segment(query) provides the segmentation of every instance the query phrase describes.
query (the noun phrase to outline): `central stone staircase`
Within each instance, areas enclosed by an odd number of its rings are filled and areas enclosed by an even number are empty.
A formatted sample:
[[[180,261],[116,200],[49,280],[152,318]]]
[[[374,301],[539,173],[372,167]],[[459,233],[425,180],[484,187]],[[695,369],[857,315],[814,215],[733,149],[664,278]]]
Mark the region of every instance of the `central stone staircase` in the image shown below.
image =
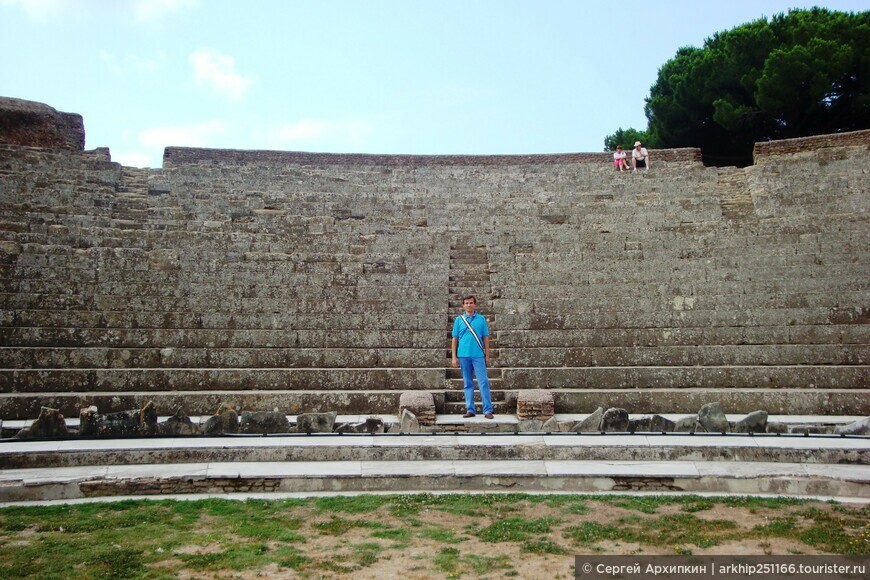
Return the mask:
[[[516,393],[505,393],[501,371],[498,365],[497,315],[495,308],[497,301],[493,295],[490,277],[489,254],[485,245],[476,247],[471,240],[450,246],[449,302],[448,324],[451,329],[457,316],[463,312],[462,300],[465,296],[474,295],[477,300],[479,312],[486,318],[490,334],[490,344],[491,360],[488,370],[494,413],[501,414],[516,413]],[[436,404],[440,412],[449,415],[462,415],[465,411],[463,381],[460,369],[450,367],[452,354],[448,348],[448,368],[446,372],[449,389],[445,392],[443,405]],[[482,414],[480,394],[475,380],[475,390],[474,395],[479,414]],[[452,335],[448,332],[448,343]]]

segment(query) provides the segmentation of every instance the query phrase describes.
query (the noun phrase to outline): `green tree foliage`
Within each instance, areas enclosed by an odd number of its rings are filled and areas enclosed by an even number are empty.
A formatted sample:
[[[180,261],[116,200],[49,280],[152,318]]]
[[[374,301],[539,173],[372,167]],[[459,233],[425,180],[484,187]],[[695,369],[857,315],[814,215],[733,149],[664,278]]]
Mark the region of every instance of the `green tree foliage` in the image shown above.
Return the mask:
[[[648,121],[648,142],[659,147],[701,147],[707,165],[746,165],[752,163],[752,149],[755,142],[870,128],[870,11],[858,13],[836,12],[821,8],[795,10],[766,19],[760,19],[717,34],[706,40],[703,48],[684,47],[662,67],[646,101],[645,111]]]
[[[633,128],[624,129],[620,128],[614,133],[606,136],[604,142],[605,146],[603,151],[615,151],[616,147],[620,146],[627,151],[632,149],[635,141],[641,141],[646,146],[654,145],[649,141],[647,131],[640,131]]]

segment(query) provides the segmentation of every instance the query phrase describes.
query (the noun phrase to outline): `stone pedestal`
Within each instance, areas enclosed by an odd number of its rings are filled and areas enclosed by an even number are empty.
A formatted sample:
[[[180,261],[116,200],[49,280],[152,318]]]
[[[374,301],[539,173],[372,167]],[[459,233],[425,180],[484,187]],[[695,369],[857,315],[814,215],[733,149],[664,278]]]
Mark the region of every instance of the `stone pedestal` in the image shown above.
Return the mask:
[[[400,395],[398,415],[401,417],[402,413],[406,409],[414,414],[420,426],[435,426],[435,406],[433,394],[426,392],[405,392]]]
[[[553,395],[550,391],[542,390],[525,390],[519,392],[517,400],[517,416],[520,421],[536,419],[542,421],[546,421],[554,416],[554,399]]]

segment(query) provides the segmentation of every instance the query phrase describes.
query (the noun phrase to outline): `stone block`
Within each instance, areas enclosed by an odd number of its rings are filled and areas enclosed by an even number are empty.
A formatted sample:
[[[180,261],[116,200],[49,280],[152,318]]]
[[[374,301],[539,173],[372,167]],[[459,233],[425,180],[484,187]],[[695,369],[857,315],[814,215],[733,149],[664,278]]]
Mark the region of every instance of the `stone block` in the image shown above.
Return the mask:
[[[40,439],[63,438],[69,436],[64,417],[58,410],[47,407],[42,407],[38,417],[30,426],[19,431],[14,437],[16,439]]]
[[[767,424],[766,431],[769,433],[783,434],[788,433],[788,424],[780,422],[772,422]]]
[[[581,421],[576,423],[571,430],[575,432],[601,432],[601,424],[604,412],[604,407],[598,407],[594,412]]]
[[[541,432],[544,422],[539,419],[522,419],[524,420],[519,420],[517,430],[520,432]]]
[[[839,426],[835,428],[835,433],[846,435],[859,435],[863,436],[870,435],[870,417],[866,417],[864,418],[844,426]]]
[[[697,414],[684,417],[675,422],[673,432],[684,433],[682,432],[695,433],[698,428],[698,415]]]
[[[651,417],[647,416],[637,418],[633,419],[629,419],[628,428],[629,433],[641,432],[647,432],[651,431]]]
[[[356,433],[363,434],[363,433],[372,434],[385,433],[385,428],[383,420],[379,418],[369,417],[365,421],[357,423],[344,423],[334,430],[339,433]]]
[[[159,432],[157,424],[158,416],[153,402],[149,401],[142,409],[101,414],[95,406],[81,409],[80,416],[80,435],[87,437],[132,437],[144,435],[153,435]]]
[[[733,432],[740,433],[765,433],[767,429],[767,424],[768,412],[759,410],[748,414],[748,415],[734,424]]]
[[[698,425],[701,431],[712,433],[725,433],[731,430],[721,403],[717,402],[705,404],[698,412]]]
[[[619,408],[610,408],[603,413],[601,421],[601,431],[612,432],[627,432],[629,428],[629,414],[625,409]]]
[[[540,430],[543,432],[548,433],[546,432],[552,433],[559,432],[563,431],[560,425],[555,416],[553,416],[542,424]]]
[[[400,395],[398,414],[401,416],[405,410],[410,411],[415,417],[420,426],[430,427],[435,425],[435,421],[436,409],[433,395],[428,392],[405,392]]]
[[[400,433],[420,433],[420,423],[414,413],[407,408],[403,408],[399,417]]]
[[[671,432],[675,430],[676,423],[658,414],[651,416],[649,431],[654,432]]]
[[[215,415],[207,419],[203,427],[203,432],[207,435],[214,435],[228,433],[238,433],[238,414],[232,406],[221,403]]]
[[[290,424],[286,416],[282,413],[275,411],[262,412],[264,411],[246,412],[241,413],[239,424],[239,432],[245,434],[272,434],[287,433],[291,432]]]
[[[296,431],[300,433],[332,433],[334,429],[337,412],[326,412],[324,413],[308,413],[297,415]]]
[[[202,431],[201,426],[194,424],[190,418],[182,409],[178,409],[176,413],[157,425],[158,434],[162,436],[178,436],[201,435]]]

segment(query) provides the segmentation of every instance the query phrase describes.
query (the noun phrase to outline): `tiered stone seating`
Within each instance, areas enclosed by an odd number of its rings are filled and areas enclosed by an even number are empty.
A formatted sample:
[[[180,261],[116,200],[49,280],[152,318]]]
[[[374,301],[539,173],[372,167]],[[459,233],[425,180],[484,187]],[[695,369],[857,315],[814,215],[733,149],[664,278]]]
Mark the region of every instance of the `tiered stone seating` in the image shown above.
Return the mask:
[[[526,230],[510,229],[494,251],[500,326],[498,336],[505,383],[514,388],[547,388],[557,391],[557,408],[620,406],[635,412],[693,411],[708,400],[720,400],[726,408],[742,412],[757,408],[786,413],[867,412],[868,356],[867,296],[870,282],[867,253],[856,249],[868,237],[866,182],[854,166],[867,147],[843,147],[834,161],[811,155],[748,167],[742,180],[733,175],[742,170],[690,168],[677,177],[666,168],[640,175],[590,175],[581,188],[540,193],[536,207],[525,204],[516,219]],[[749,191],[739,192],[740,181],[749,184]]]
[[[8,147],[3,150],[7,171],[3,190],[4,222],[3,343],[0,381],[4,395],[2,415],[8,418],[33,416],[39,405],[58,406],[66,415],[76,415],[80,406],[94,403],[103,411],[133,408],[151,399],[167,412],[182,406],[190,414],[211,412],[223,400],[244,408],[279,408],[294,411],[358,408],[371,412],[395,411],[400,392],[411,389],[443,390],[448,253],[434,250],[416,222],[389,233],[410,214],[406,207],[398,218],[391,198],[374,197],[358,216],[348,209],[359,192],[347,185],[324,193],[306,193],[308,184],[273,176],[269,166],[246,172],[246,193],[237,197],[222,192],[237,185],[231,176],[225,186],[214,172],[188,168],[135,174],[98,155],[61,155],[37,150]],[[103,203],[92,189],[99,177],[105,186]],[[263,189],[255,196],[249,189],[262,179]]]
[[[74,417],[82,406],[96,404],[102,412],[135,408],[152,399],[163,413],[210,414],[223,401],[250,410],[394,413],[402,390],[433,391],[441,413],[456,407],[461,386],[446,357],[451,319],[458,312],[457,296],[478,292],[498,350],[494,381],[501,412],[507,412],[521,389],[550,389],[556,394],[556,412],[588,412],[599,405],[624,407],[631,412],[694,412],[705,402],[720,400],[729,412],[868,414],[868,299],[867,192],[859,161],[867,149],[855,145],[767,158],[744,170],[703,168],[695,151],[660,151],[652,172],[615,174],[605,154],[510,157],[351,156],[168,148],[162,169],[136,170],[110,162],[107,150],[77,153],[0,144],[0,394],[0,419],[34,418],[43,404]]]

